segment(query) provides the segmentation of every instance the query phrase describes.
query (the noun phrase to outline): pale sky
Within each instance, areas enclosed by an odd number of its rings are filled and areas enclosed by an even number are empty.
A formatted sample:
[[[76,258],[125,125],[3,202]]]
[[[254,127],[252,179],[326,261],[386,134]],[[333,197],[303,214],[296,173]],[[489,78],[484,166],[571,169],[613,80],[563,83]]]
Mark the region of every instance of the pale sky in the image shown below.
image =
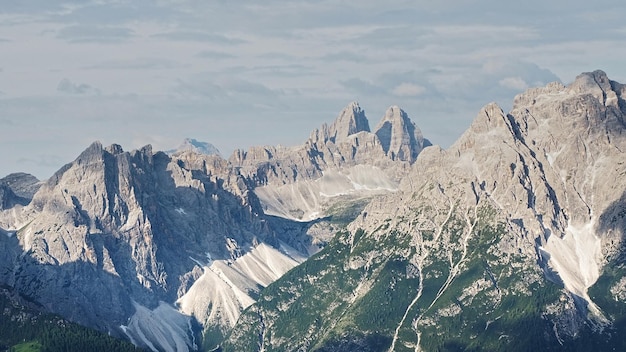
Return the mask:
[[[509,110],[514,96],[529,87],[543,85],[552,81],[571,82],[581,72],[603,69],[614,80],[626,83],[626,4],[622,1],[480,1],[320,0],[298,1],[121,0],[115,1],[5,0],[0,6],[0,176],[23,170],[45,180],[64,164],[73,161],[91,142],[98,140],[107,145],[118,142],[128,151],[151,143],[156,150],[174,149],[186,136],[215,144],[227,158],[234,149],[260,145],[295,145],[303,143],[314,128],[334,120],[343,107],[356,99],[365,110],[372,127],[376,125],[389,105],[400,105],[433,143],[447,148],[469,125],[482,105],[494,101]]]

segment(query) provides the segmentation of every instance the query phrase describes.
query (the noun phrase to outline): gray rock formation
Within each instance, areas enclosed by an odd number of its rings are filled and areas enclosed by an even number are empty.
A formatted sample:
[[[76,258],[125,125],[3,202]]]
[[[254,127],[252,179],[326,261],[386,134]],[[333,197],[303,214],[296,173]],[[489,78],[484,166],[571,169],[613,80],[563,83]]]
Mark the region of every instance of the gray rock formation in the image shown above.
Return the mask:
[[[484,107],[465,134],[446,151],[434,146],[421,151],[410,173],[402,181],[397,192],[375,198],[349,227],[349,233],[339,234],[323,251],[279,280],[256,304],[246,311],[224,346],[224,350],[432,350],[459,349],[530,350],[539,349],[586,350],[602,344],[602,349],[623,349],[626,282],[624,234],[626,227],[626,168],[626,90],[622,84],[609,80],[603,71],[582,74],[569,86],[554,83],[519,94],[509,115],[494,103]]]
[[[0,184],[5,184],[18,196],[30,200],[42,184],[35,176],[25,173],[13,173],[6,176],[0,180]]]
[[[324,141],[330,141],[336,144],[346,139],[351,135],[364,131],[365,132],[370,132],[369,123],[365,115],[365,113],[358,104],[357,102],[352,102],[343,110],[335,121],[329,126],[325,124],[322,126],[321,131],[324,136]]]
[[[397,106],[392,106],[386,112],[383,118],[375,129],[375,133],[381,143],[383,150],[387,156],[393,160],[398,160],[414,162],[418,155],[424,147],[429,146],[430,142],[424,138],[421,132],[409,118],[406,113]]]
[[[0,211],[10,209],[20,205],[23,206],[28,204],[36,191],[40,186],[39,180],[30,174],[20,173],[14,173],[0,179]],[[0,225],[3,223],[0,219]]]
[[[293,148],[275,147],[253,148],[248,152],[236,152],[228,162],[208,146],[189,139],[171,155],[153,151],[150,145],[127,153],[118,144],[104,147],[97,141],[42,184],[24,174],[9,175],[1,184],[0,227],[6,228],[0,233],[0,281],[37,301],[47,309],[82,324],[128,337],[134,342],[155,350],[193,347],[193,334],[188,317],[179,313],[174,305],[199,320],[209,336],[226,335],[242,310],[252,303],[259,290],[303,260],[305,254],[319,250],[319,246],[330,240],[337,223],[327,228],[320,223],[298,222],[264,215],[264,200],[277,200],[285,196],[283,186],[300,187],[293,195],[315,191],[317,199],[345,194],[357,186],[365,189],[358,196],[389,192],[397,187],[400,177],[410,167],[410,160],[394,160],[386,155],[377,136],[371,132],[363,111],[356,103],[351,103],[334,122],[315,131],[305,145]],[[318,211],[320,207],[286,197],[282,202],[299,212]],[[336,213],[353,215],[353,198],[342,197],[344,209],[334,208]],[[413,124],[406,119],[389,123]]]
[[[168,155],[176,154],[188,151],[192,151],[199,154],[210,155],[220,155],[218,148],[211,144],[207,142],[203,142],[192,138],[185,138],[181,144],[175,149],[166,151]]]
[[[154,153],[149,146],[127,153],[118,144],[105,148],[96,141],[73,162],[60,169],[39,189],[28,206],[20,209],[6,236],[2,236],[2,281],[35,300],[51,311],[85,325],[120,334],[119,326],[126,324],[133,313],[159,307],[159,301],[174,303],[202,273],[196,258],[210,257],[215,260],[234,260],[262,242],[277,247],[283,242],[306,250],[305,227],[296,227],[278,234],[272,230],[242,177],[233,174],[226,161],[218,157],[188,152],[173,160],[163,152]],[[175,309],[160,309],[172,317]],[[161,340],[159,347],[168,349],[167,344]]]
[[[350,227],[373,231],[391,213],[396,214],[395,219],[405,219],[424,200],[442,212],[452,203],[460,214],[475,214],[482,203],[495,209],[509,228],[508,238],[500,243],[498,250],[502,257],[511,251],[523,252],[528,267],[538,260],[549,279],[563,284],[571,298],[585,302],[581,313],[595,323],[604,325],[606,312],[602,312],[586,292],[598,279],[605,264],[619,252],[624,232],[619,226],[607,228],[604,223],[605,214],[619,204],[626,188],[623,178],[626,145],[625,100],[625,86],[609,80],[603,71],[580,74],[569,87],[554,82],[545,87],[532,89],[516,97],[511,113],[506,114],[495,104],[489,104],[482,109],[466,133],[447,150],[432,148],[420,155],[413,173],[403,181],[398,194],[371,204],[366,208],[367,218],[362,217]],[[408,229],[402,220],[392,220],[393,227]],[[417,191],[420,197],[408,197]],[[426,218],[437,218],[434,212]]]
[[[390,108],[374,134],[370,130],[364,111],[354,101],[345,108],[331,125],[325,124],[312,132],[309,138],[303,145],[295,147],[254,147],[247,152],[236,150],[229,160],[254,187],[265,212],[269,214],[301,221],[311,220],[328,216],[330,208],[346,206],[336,203],[348,197],[352,201],[395,190],[402,177],[408,172],[417,155],[429,142],[423,138],[420,131],[404,112],[397,107]]]

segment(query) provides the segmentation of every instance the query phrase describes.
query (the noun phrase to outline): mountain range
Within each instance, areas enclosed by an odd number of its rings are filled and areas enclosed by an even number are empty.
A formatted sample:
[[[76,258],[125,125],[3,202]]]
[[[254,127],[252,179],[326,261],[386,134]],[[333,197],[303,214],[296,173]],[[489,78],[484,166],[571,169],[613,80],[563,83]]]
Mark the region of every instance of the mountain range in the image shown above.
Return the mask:
[[[391,106],[373,131],[360,105],[351,102],[330,125],[324,124],[298,147],[265,146],[236,151],[225,160],[213,146],[188,139],[176,150],[160,153],[149,146],[128,152],[118,145],[104,147],[97,141],[44,182],[25,174],[12,174],[0,181],[0,283],[68,320],[121,337],[150,350],[290,351],[555,350],[622,349],[626,304],[626,273],[624,266],[626,127],[626,86],[609,79],[602,70],[580,74],[571,85],[553,83],[518,94],[508,114],[493,102],[482,108],[466,132],[447,150],[432,144],[399,106]]]

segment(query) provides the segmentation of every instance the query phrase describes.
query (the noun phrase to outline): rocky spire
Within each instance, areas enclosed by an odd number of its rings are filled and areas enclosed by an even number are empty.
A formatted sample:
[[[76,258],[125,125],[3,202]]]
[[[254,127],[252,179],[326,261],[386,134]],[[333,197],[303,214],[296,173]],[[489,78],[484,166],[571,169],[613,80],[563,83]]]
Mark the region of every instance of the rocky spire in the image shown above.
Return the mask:
[[[343,140],[353,134],[363,131],[369,132],[370,130],[369,124],[364,111],[357,102],[352,102],[344,108],[336,120],[328,128],[328,139],[334,143]]]
[[[431,144],[424,139],[422,133],[410,119],[406,113],[397,106],[391,106],[386,112],[381,121],[376,128],[375,132],[383,147],[384,152],[393,160],[400,160],[413,162],[424,147]]]

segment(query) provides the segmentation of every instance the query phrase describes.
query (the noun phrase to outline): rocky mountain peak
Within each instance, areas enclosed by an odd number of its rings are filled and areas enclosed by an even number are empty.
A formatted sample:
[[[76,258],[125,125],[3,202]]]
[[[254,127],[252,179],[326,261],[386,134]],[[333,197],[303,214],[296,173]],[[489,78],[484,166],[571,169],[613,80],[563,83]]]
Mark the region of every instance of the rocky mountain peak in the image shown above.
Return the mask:
[[[217,147],[216,147],[210,143],[197,140],[193,138],[185,138],[181,144],[175,149],[169,150],[165,152],[170,155],[187,151],[191,151],[199,154],[208,155],[220,155],[220,152]]]
[[[40,181],[34,176],[26,173],[19,172],[17,173],[13,173],[6,176],[0,180],[0,184],[5,183],[17,196],[25,198],[30,200],[39,188],[41,185]]]
[[[384,151],[392,160],[399,160],[413,162],[421,150],[426,146],[431,144],[423,137],[421,132],[404,111],[397,106],[390,106],[380,122],[377,126],[374,132],[380,141]]]
[[[334,143],[337,143],[345,139],[349,136],[364,131],[369,132],[370,130],[369,123],[366,117],[363,109],[359,106],[358,102],[354,101],[349,104],[343,109],[338,117],[330,126],[324,125],[322,129],[325,139]]]
[[[3,210],[9,209],[13,207],[17,204],[21,204],[24,205],[24,202],[22,198],[18,197],[8,185],[4,183],[0,183],[0,211]]]
[[[592,72],[585,72],[578,75],[574,81],[570,86],[570,89],[577,93],[591,93],[602,92],[611,90],[611,84],[609,79],[607,75],[603,70],[597,70]]]
[[[605,72],[600,70],[597,70],[592,72],[586,72],[579,75],[572,84],[568,87],[570,92],[577,94],[589,94],[598,100],[598,102],[608,108],[616,110],[621,110],[622,113],[626,113],[626,104],[623,98],[626,92],[626,87],[620,83],[610,80]]]
[[[115,155],[122,154],[124,151],[121,145],[117,144],[111,144],[111,145],[105,148],[104,150],[113,155]]]
[[[95,141],[81,153],[76,160],[78,161],[81,160],[89,160],[95,157],[101,157],[102,153],[104,149],[102,143],[99,141]]]
[[[223,350],[248,350],[259,345],[259,335],[266,350],[353,350],[365,345],[368,331],[385,331],[388,341],[383,350],[438,350],[448,343],[441,331],[455,332],[449,343],[464,335],[464,342],[457,347],[500,345],[493,349],[506,350],[522,345],[537,349],[583,350],[599,342],[623,349],[623,340],[613,338],[605,332],[624,332],[622,308],[626,299],[626,272],[623,268],[624,258],[625,189],[624,172],[626,141],[624,131],[623,86],[606,78],[602,71],[582,74],[568,87],[556,82],[519,94],[511,111],[507,114],[494,102],[483,107],[469,129],[448,151],[430,147],[418,158],[396,192],[373,199],[349,227],[345,237],[337,236],[315,260],[316,272],[309,266],[297,268],[274,284],[272,293],[258,299],[265,304],[251,307],[239,321],[244,323],[234,329]],[[386,151],[392,153],[394,140],[405,141],[407,122],[399,108],[391,107],[375,131]],[[328,291],[336,298],[356,297],[344,306],[328,305]],[[383,301],[387,297],[396,310],[372,309],[372,302]],[[320,312],[325,312],[320,321],[333,322],[316,328],[306,323],[320,317]],[[466,326],[480,326],[480,333],[466,330]],[[328,336],[335,334],[343,340],[328,342]],[[394,268],[384,258],[394,258]],[[379,316],[393,317],[383,323]],[[302,330],[290,329],[301,323]],[[355,329],[359,321],[367,322]]]
[[[475,119],[472,123],[470,127],[470,131],[477,133],[484,133],[494,128],[503,127],[508,124],[506,115],[502,109],[497,104],[492,102],[493,103],[488,104],[482,108]]]

